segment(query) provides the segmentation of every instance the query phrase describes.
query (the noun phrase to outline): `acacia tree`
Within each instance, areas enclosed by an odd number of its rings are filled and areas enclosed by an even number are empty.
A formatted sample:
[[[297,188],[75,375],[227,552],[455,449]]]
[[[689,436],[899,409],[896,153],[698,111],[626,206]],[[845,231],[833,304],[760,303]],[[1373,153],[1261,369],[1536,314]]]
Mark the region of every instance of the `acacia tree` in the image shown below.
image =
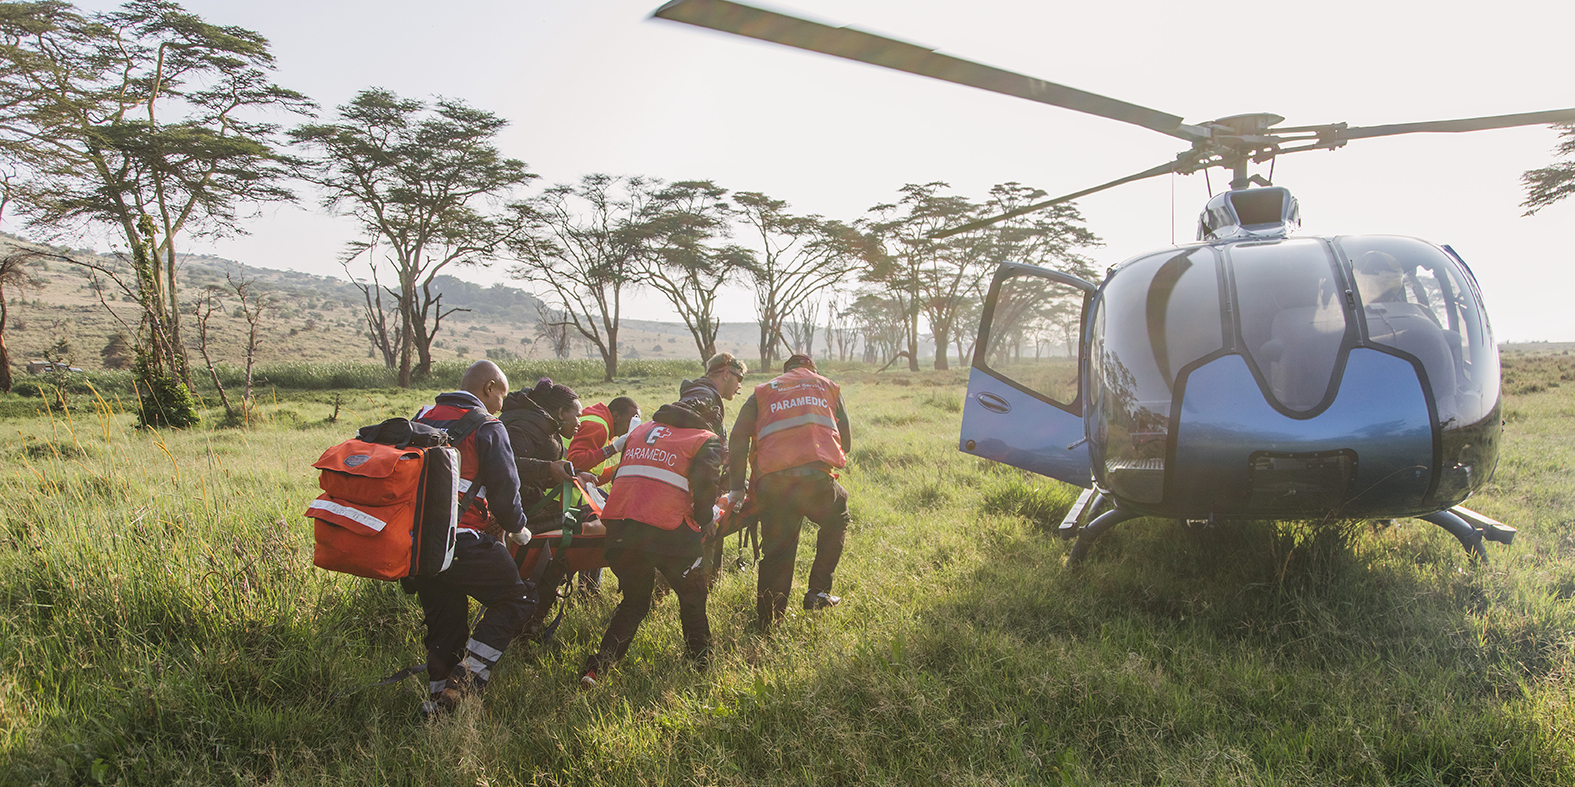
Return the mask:
[[[1550,166],[1525,172],[1521,178],[1527,189],[1527,196],[1521,207],[1527,208],[1525,215],[1532,215],[1539,210],[1575,193],[1575,124],[1560,126],[1561,141],[1556,150],[1556,155],[1570,157],[1566,160],[1556,162]]]
[[[137,367],[150,392],[171,392],[143,415],[163,424],[194,422],[194,413],[169,409],[184,393],[173,380],[189,381],[190,368],[182,342],[177,269],[177,242],[185,236],[234,232],[243,206],[294,198],[282,184],[293,162],[276,146],[278,126],[257,119],[265,112],[305,113],[313,106],[306,97],[268,81],[274,60],[262,35],[243,28],[210,24],[166,0],[134,0],[111,12],[83,14],[63,2],[9,3],[0,15],[0,77],[5,104],[0,119],[0,156],[20,175],[14,201],[33,227],[64,234],[96,226],[114,227],[122,238],[130,271],[89,263],[141,306]]]
[[[902,344],[904,332],[901,316],[901,307],[896,299],[883,297],[874,293],[860,294],[843,312],[858,328],[863,340],[863,361],[867,363],[878,363],[881,357],[894,358]]]
[[[962,223],[975,212],[975,207],[965,198],[938,194],[950,186],[942,181],[924,184],[907,184],[900,188],[901,196],[896,202],[876,205],[868,211],[875,216],[864,224],[876,241],[865,280],[885,285],[899,309],[909,370],[918,371],[919,318],[928,306],[950,313],[936,289],[944,282],[954,283],[961,273],[952,263],[955,257],[946,253],[947,247],[957,242],[932,239],[929,233]],[[946,345],[949,322],[938,326],[932,318],[931,326],[936,342],[935,368],[947,369]]]
[[[347,264],[365,254],[374,272],[374,284],[361,286],[366,296],[369,328],[386,355],[396,351],[400,386],[408,387],[412,378],[430,376],[432,360],[431,348],[443,318],[457,310],[443,308],[440,294],[433,291],[433,280],[451,265],[487,265],[519,227],[510,212],[489,210],[489,204],[508,198],[518,188],[536,178],[522,161],[501,156],[493,141],[508,121],[458,100],[436,98],[430,107],[423,101],[402,98],[383,88],[368,88],[339,108],[336,123],[302,125],[290,135],[313,153],[305,177],[322,189],[325,208],[352,216],[360,223],[364,237],[350,243],[342,260]],[[389,289],[398,311],[397,337],[391,343],[385,317],[374,296],[379,243],[394,273],[395,284]]]
[[[543,284],[557,303],[556,317],[597,349],[604,363],[604,381],[612,381],[617,372],[622,296],[626,288],[636,285],[653,249],[649,240],[662,206],[656,197],[662,181],[646,178],[588,174],[577,184],[558,184],[537,197],[514,206],[524,230],[511,239],[510,247],[519,263],[510,270],[515,278]]]
[[[815,215],[799,216],[787,212],[788,204],[757,192],[734,193],[733,200],[742,224],[748,227],[758,256],[749,274],[755,290],[761,371],[768,371],[774,366],[779,345],[785,342],[784,323],[821,292],[842,282],[850,275],[853,263],[868,253],[866,237],[844,224]]]
[[[709,181],[685,181],[672,184],[653,195],[657,205],[647,233],[652,254],[639,256],[636,263],[641,281],[661,293],[673,306],[691,334],[702,362],[716,354],[716,338],[721,325],[714,308],[721,288],[739,275],[754,270],[754,257],[750,251],[736,245],[717,245],[731,234],[732,207],[723,199],[728,191]]]
[[[984,297],[984,288],[994,268],[1007,260],[1050,267],[1089,277],[1089,260],[1075,250],[1099,244],[1099,239],[1086,229],[1074,204],[1065,203],[942,239],[929,237],[936,231],[1012,210],[1042,198],[1045,193],[1015,182],[995,185],[982,205],[940,193],[948,184],[904,185],[899,201],[870,209],[877,217],[867,225],[882,242],[867,279],[884,284],[901,310],[910,369],[917,369],[918,324],[922,315],[935,341],[935,369],[949,369],[947,344],[956,338],[960,363],[967,360],[962,338]]]

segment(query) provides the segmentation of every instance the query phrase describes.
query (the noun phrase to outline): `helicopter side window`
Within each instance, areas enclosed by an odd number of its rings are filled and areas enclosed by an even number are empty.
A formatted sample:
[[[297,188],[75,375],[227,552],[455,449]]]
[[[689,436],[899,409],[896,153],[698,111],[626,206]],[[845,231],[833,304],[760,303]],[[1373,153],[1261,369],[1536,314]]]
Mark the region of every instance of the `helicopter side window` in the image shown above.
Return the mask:
[[[987,335],[986,357],[989,368],[1052,401],[1068,407],[1077,401],[1079,391],[1079,341],[1084,302],[1083,292],[1072,287],[1057,285],[1033,275],[1016,275],[1002,281]]]
[[[1096,454],[1102,453],[1104,480],[1118,493],[1143,502],[1160,502],[1174,388],[1179,373],[1192,362],[1223,348],[1218,265],[1214,250],[1206,246],[1187,250],[1169,251],[1125,264],[1112,274],[1104,289],[1092,334],[1090,361],[1097,418],[1101,430]]]
[[[1440,249],[1413,238],[1382,236],[1340,238],[1339,245],[1352,266],[1353,278],[1362,302],[1365,325],[1371,342],[1404,352],[1421,362],[1435,399],[1438,416],[1445,429],[1476,422],[1485,416],[1497,400],[1497,353],[1475,292],[1454,260]]]
[[[1283,408],[1300,413],[1317,408],[1327,396],[1348,324],[1332,259],[1322,242],[1308,239],[1262,244],[1240,244],[1230,249],[1242,345],[1267,383],[1272,396]]]

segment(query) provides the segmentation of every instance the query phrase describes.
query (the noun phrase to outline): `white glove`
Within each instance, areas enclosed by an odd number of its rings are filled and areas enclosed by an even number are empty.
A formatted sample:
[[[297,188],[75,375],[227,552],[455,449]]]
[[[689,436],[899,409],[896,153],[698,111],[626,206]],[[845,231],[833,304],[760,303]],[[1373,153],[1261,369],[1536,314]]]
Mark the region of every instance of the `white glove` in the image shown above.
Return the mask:
[[[626,434],[631,431],[641,423],[640,416],[637,414],[632,416],[629,422]]]
[[[613,439],[610,445],[614,453],[621,453],[623,450],[629,435],[627,432],[625,434]]]
[[[523,546],[528,545],[531,539],[532,535],[531,531],[527,527],[518,532],[508,534],[507,538],[514,543]]]

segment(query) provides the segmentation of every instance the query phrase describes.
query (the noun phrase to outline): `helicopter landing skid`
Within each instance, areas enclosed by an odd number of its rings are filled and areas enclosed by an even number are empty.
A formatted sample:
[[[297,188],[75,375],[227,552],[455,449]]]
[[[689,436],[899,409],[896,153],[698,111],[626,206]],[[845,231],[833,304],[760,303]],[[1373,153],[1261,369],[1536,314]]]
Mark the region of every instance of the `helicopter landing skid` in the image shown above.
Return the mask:
[[[1075,566],[1083,560],[1095,540],[1105,531],[1118,524],[1142,516],[1138,513],[1118,506],[1101,514],[1077,532],[1077,538],[1067,558],[1067,566]]]
[[[1423,520],[1443,527],[1458,539],[1475,562],[1487,563],[1487,556],[1483,545],[1485,540],[1509,545],[1517,532],[1515,528],[1504,525],[1490,518],[1460,506],[1449,509],[1418,517]]]
[[[1087,516],[1096,514],[1105,501],[1103,493],[1092,487],[1083,490],[1060,524],[1056,534],[1062,538],[1070,538],[1077,535],[1082,522]]]
[[[1484,564],[1488,561],[1483,541],[1511,544],[1518,530],[1459,505],[1450,509],[1429,514],[1418,518],[1444,528],[1459,540],[1474,562]],[[1084,492],[1068,513],[1058,529],[1058,535],[1065,537],[1076,536],[1076,540],[1067,558],[1067,566],[1075,566],[1085,558],[1094,541],[1112,527],[1142,515],[1118,506],[1095,516],[1086,526],[1078,526],[1085,513],[1096,512],[1108,500],[1100,493],[1091,489]]]

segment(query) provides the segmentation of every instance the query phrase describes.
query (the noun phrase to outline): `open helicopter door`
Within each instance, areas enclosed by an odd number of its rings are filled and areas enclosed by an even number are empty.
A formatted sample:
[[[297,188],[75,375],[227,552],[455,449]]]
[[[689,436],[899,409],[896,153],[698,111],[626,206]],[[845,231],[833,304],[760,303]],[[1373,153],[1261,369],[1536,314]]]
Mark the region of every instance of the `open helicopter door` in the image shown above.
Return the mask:
[[[1092,485],[1090,453],[1086,441],[1082,392],[1085,311],[1097,287],[1077,277],[1031,265],[1005,263],[996,272],[981,316],[963,412],[959,450],[1087,488]]]

